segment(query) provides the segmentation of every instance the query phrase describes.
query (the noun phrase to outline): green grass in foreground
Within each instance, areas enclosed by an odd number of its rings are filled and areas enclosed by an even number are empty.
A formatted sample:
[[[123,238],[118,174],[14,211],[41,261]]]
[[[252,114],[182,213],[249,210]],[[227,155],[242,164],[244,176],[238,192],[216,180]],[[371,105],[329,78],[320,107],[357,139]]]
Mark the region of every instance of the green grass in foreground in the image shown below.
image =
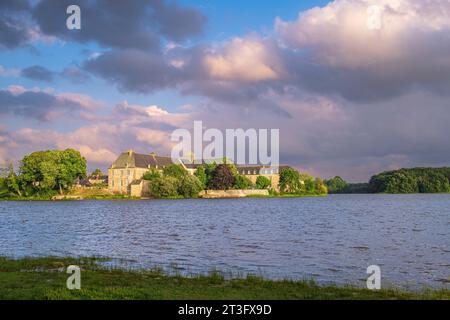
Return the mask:
[[[252,276],[238,279],[228,280],[216,272],[203,276],[198,276],[190,278],[179,276],[168,276],[160,270],[154,270],[135,272],[103,268],[98,266],[95,262],[103,259],[87,258],[78,259],[70,258],[50,258],[28,258],[17,260],[5,258],[0,258],[0,299],[168,299],[172,300],[185,299],[204,299],[208,300],[223,299],[236,299],[240,300],[259,299],[265,300],[272,299],[450,299],[450,292],[446,290],[433,291],[429,290],[417,293],[395,290],[372,291],[348,287],[340,288],[333,286],[319,286],[311,281],[272,281]],[[81,266],[81,290],[66,290],[66,280],[69,275],[64,271],[70,264]]]

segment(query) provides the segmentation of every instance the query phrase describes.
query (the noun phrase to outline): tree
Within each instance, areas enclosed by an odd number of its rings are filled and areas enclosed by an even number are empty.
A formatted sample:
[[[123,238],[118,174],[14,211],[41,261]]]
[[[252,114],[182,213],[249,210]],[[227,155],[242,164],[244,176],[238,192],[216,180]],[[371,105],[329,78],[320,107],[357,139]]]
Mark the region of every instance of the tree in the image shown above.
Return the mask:
[[[316,178],[314,182],[314,190],[316,194],[320,195],[324,195],[328,193],[328,190],[325,184],[322,179],[318,178]]]
[[[298,171],[292,168],[283,168],[280,172],[280,176],[279,187],[281,192],[286,193],[290,193],[295,194],[300,192],[301,188],[300,175]]]
[[[212,189],[219,190],[227,190],[232,188],[234,184],[235,180],[235,179],[229,166],[225,164],[221,164],[216,167],[212,173],[210,184]]]
[[[233,177],[235,178],[234,184],[234,188],[240,190],[244,190],[249,189],[254,186],[251,180],[245,176],[238,174],[237,175]]]
[[[348,183],[339,176],[337,176],[333,178],[328,180],[325,180],[325,183],[328,189],[328,192],[331,193],[345,193],[347,190],[349,186]]]
[[[180,185],[179,180],[173,177],[160,177],[151,181],[150,185],[149,186],[149,190],[152,197],[158,198],[171,197],[178,196],[178,189]]]
[[[199,180],[202,184],[202,189],[205,189],[208,184],[208,177],[206,173],[205,167],[203,166],[199,166],[195,172],[195,174],[194,174]]]
[[[151,169],[145,173],[142,178],[143,178],[143,180],[151,181],[152,180],[157,179],[161,177],[161,175],[159,171],[155,169]]]
[[[271,180],[264,176],[258,176],[256,180],[256,188],[259,189],[268,189],[271,185]]]
[[[10,193],[11,193],[15,195],[22,196],[21,188],[20,183],[20,177],[15,173],[14,168],[12,162],[9,167],[9,171],[8,175],[3,181],[3,187],[7,189],[9,194]]]
[[[188,172],[180,165],[174,164],[170,164],[172,165],[166,166],[163,170],[163,175],[169,177],[171,177],[179,179],[183,178],[186,175],[188,175]]]
[[[72,149],[67,149],[63,151],[53,151],[56,162],[57,174],[55,178],[55,181],[60,193],[69,188],[73,185],[74,181],[78,178],[82,178],[86,177],[86,159],[82,157],[79,151]]]
[[[99,177],[103,176],[103,174],[101,170],[97,168],[97,169],[94,170],[90,175],[90,177]]]
[[[67,149],[63,151],[38,151],[24,157],[21,162],[20,169],[20,178],[26,188],[30,188],[37,191],[59,190],[60,194],[64,190],[72,186],[74,182],[77,178],[82,178],[86,177],[86,159],[82,157],[78,151],[71,149]]]
[[[178,190],[178,194],[181,195],[186,198],[193,198],[197,197],[199,193],[203,190],[204,186],[203,184],[196,176],[192,175],[186,175],[181,179],[180,184]]]

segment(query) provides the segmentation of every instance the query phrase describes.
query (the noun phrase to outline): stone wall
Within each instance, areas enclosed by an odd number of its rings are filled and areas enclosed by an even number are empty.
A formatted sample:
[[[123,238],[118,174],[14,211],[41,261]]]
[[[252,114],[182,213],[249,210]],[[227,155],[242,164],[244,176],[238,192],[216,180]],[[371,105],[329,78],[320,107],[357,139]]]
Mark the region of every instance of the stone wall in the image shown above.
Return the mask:
[[[202,191],[199,195],[200,197],[209,199],[226,198],[244,198],[248,196],[268,196],[270,191],[266,190],[212,190],[205,190],[207,191]]]
[[[130,195],[133,197],[148,197],[149,195],[149,181],[145,180],[141,180],[139,183],[135,183],[131,184],[130,189]]]

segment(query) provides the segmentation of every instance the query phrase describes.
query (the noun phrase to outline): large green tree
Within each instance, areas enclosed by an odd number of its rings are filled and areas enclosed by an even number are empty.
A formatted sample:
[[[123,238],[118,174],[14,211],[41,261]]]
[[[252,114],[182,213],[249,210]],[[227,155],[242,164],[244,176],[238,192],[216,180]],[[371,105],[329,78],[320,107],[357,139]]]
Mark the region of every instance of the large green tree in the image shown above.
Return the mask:
[[[38,151],[24,157],[21,162],[20,169],[20,179],[25,189],[31,189],[37,191],[57,190],[61,193],[65,190],[71,187],[76,179],[86,177],[86,161],[79,152],[73,149],[67,149],[63,151],[56,150],[52,151]]]
[[[286,193],[291,193],[293,194],[300,193],[302,184],[300,179],[300,175],[298,171],[292,168],[282,168],[280,172],[280,176],[279,187],[281,192]]]

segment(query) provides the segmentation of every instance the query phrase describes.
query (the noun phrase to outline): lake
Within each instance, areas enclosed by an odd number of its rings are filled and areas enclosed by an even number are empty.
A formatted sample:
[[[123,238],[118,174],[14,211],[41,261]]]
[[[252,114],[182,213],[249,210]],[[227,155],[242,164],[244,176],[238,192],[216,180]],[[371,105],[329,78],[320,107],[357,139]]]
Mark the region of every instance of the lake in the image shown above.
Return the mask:
[[[331,195],[327,197],[297,198],[198,200],[100,201],[25,202],[0,201],[0,255],[11,257],[38,256],[98,256],[111,257],[115,266],[130,268],[143,268],[157,265],[186,274],[206,273],[214,268],[234,275],[255,274],[274,279],[314,279],[320,283],[350,284],[360,286],[365,286],[366,270],[369,265],[380,265],[383,287],[391,286],[413,289],[425,287],[449,288],[450,271],[450,195]]]

